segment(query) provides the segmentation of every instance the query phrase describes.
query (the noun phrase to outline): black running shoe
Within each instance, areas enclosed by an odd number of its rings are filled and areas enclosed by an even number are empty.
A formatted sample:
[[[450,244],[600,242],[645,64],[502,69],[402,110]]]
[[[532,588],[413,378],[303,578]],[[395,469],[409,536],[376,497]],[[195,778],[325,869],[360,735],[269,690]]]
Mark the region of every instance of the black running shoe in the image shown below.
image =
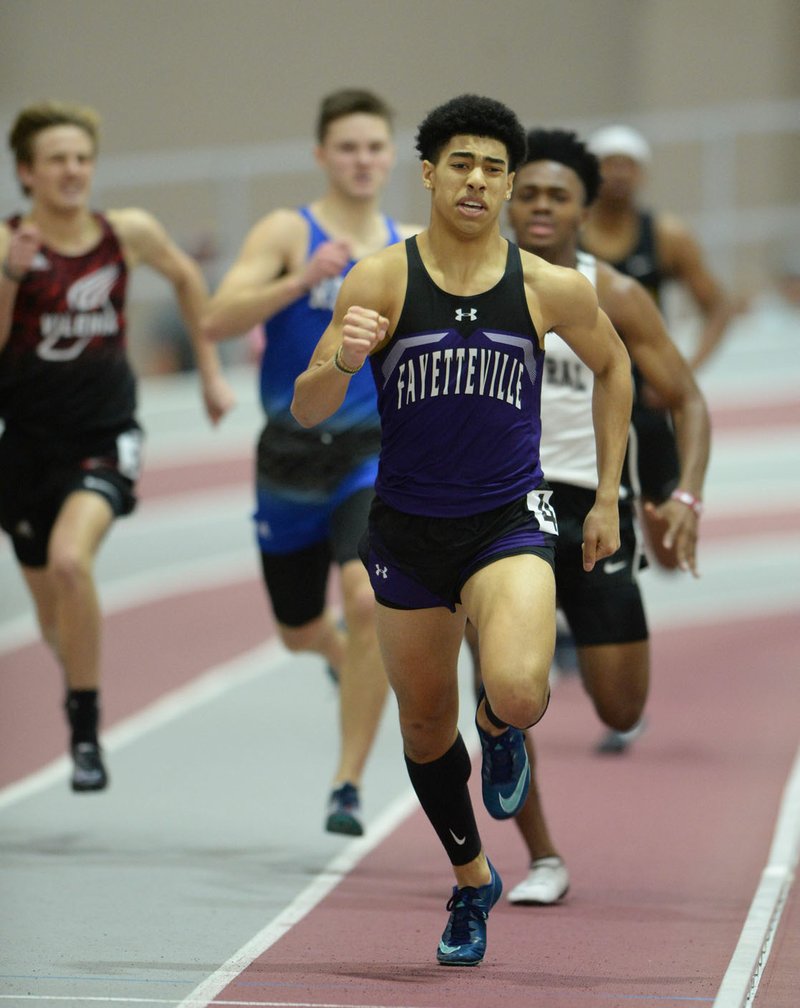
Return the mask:
[[[108,783],[108,776],[103,762],[100,748],[98,744],[93,742],[79,742],[72,746],[71,753],[74,763],[71,785],[73,792],[97,791],[105,789]]]
[[[345,782],[331,793],[327,810],[326,831],[355,836],[362,836],[364,831],[360,816],[360,806],[358,789],[349,782]]]

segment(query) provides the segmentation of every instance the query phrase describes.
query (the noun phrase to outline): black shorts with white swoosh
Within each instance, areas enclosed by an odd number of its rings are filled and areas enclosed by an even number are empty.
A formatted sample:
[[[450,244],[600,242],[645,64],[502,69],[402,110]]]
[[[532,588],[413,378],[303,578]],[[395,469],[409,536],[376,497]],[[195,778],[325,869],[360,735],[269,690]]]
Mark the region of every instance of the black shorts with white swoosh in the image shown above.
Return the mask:
[[[594,502],[595,495],[593,490],[551,481],[554,507],[558,518],[559,534],[556,544],[555,571],[558,607],[563,611],[577,644],[583,646],[634,642],[648,639],[648,629],[637,574],[647,563],[642,551],[632,500],[620,501],[619,512],[621,547],[616,553],[598,562],[592,572],[584,572],[582,564],[583,523]]]

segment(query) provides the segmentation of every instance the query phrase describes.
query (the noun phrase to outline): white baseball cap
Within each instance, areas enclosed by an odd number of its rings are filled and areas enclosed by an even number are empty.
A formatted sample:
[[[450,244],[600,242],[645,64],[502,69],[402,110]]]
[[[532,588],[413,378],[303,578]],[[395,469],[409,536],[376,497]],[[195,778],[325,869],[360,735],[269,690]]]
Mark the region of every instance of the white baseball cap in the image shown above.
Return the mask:
[[[638,163],[644,165],[648,164],[651,159],[651,148],[645,138],[633,128],[623,125],[611,125],[598,130],[589,137],[587,144],[590,151],[597,157],[601,159],[609,156],[620,155],[629,157]]]

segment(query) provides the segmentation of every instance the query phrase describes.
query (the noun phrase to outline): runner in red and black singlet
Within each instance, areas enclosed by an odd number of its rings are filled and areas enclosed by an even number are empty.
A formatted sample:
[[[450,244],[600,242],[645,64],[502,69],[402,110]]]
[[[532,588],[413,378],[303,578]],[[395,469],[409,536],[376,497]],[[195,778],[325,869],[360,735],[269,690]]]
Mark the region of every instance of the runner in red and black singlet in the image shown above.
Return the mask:
[[[8,135],[20,184],[31,205],[28,211],[0,223],[0,415],[4,428],[0,441],[0,526],[8,534],[35,606],[43,638],[51,647],[64,674],[75,792],[104,789],[107,777],[98,741],[101,617],[93,575],[94,558],[113,520],[133,510],[141,450],[141,432],[135,418],[135,379],[126,355],[125,300],[129,268],[141,263],[150,266],[172,284],[195,351],[207,414],[216,423],[233,404],[233,395],[221,372],[215,349],[202,338],[199,319],[208,294],[198,266],[178,248],[153,216],[136,208],[93,213],[88,204],[95,164],[98,121],[93,109],[45,102],[21,110]]]
[[[118,431],[132,424],[136,404],[135,379],[126,355],[125,310],[128,271],[119,240],[104,215],[95,214],[102,235],[97,245],[83,255],[66,256],[41,244],[26,278],[19,284],[8,343],[0,358],[0,415],[9,431],[39,438],[80,443],[81,439],[99,432]],[[17,215],[6,222],[12,234],[20,226],[21,218]]]

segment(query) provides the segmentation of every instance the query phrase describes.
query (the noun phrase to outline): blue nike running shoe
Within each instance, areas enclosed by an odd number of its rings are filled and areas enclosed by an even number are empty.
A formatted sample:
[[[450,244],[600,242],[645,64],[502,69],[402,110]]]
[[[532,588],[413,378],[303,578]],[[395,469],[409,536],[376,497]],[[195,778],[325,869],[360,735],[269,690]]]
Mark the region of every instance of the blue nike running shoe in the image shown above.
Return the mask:
[[[486,924],[489,912],[497,902],[502,892],[502,879],[489,861],[491,876],[489,883],[480,887],[454,887],[446,908],[451,913],[437,950],[437,960],[439,964],[453,966],[471,966],[479,964],[483,960],[486,949]]]
[[[492,817],[499,820],[513,817],[524,804],[529,790],[531,775],[529,762],[524,743],[524,731],[511,726],[500,736],[491,736],[477,725],[482,751],[482,794],[485,807]]]

